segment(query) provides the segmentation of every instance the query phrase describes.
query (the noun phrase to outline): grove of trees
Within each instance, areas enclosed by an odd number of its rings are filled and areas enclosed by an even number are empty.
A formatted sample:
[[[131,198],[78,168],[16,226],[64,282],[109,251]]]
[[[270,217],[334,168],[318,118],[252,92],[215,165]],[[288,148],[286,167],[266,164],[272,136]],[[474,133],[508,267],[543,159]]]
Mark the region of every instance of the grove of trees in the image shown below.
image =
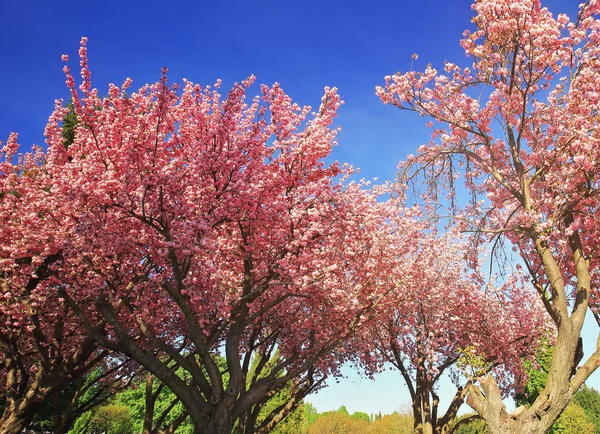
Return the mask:
[[[433,138],[400,164],[396,182],[376,185],[357,179],[353,167],[329,160],[339,130],[333,124],[342,101],[336,88],[325,88],[318,108],[297,105],[278,83],[260,86],[252,97],[253,75],[221,95],[221,82],[204,87],[186,80],[181,85],[169,83],[165,67],[158,82],[133,90],[130,78],[102,93],[92,86],[85,37],[80,41],[80,81],[72,75],[67,56],[63,56],[69,103],[58,100],[45,129],[46,147],[19,154],[18,135],[12,133],[0,151],[0,434],[17,434],[27,427],[51,426],[55,432],[119,432],[216,434],[286,432],[410,432],[426,434],[484,430],[493,434],[517,434],[598,430],[598,394],[583,384],[600,364],[600,335],[597,348],[584,361],[581,334],[586,315],[591,313],[600,327],[598,253],[600,194],[600,1],[583,2],[575,19],[552,14],[537,0],[474,0],[474,27],[460,40],[470,66],[446,62],[441,72],[433,67],[388,76],[376,92],[384,103],[425,117]],[[406,383],[412,403],[412,416],[395,414],[377,418],[341,410],[317,416],[303,400],[349,362],[371,375],[391,363]],[[449,372],[458,390],[445,413],[439,406],[439,378]],[[509,413],[503,398],[518,395],[519,406]],[[460,420],[457,415],[464,402],[477,412]]]

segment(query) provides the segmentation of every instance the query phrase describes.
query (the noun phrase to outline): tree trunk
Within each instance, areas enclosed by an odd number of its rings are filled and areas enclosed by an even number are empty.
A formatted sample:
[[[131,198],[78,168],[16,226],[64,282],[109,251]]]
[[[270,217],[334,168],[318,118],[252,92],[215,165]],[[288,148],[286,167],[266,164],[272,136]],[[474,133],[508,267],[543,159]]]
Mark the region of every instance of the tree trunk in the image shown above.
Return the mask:
[[[412,406],[413,410],[413,428],[414,434],[422,434],[422,425],[421,402],[421,396],[418,392],[414,398]]]
[[[478,388],[472,385],[467,401],[470,406],[476,410],[485,422],[491,434],[538,434],[548,432],[551,427],[562,411],[569,403],[573,394],[569,388],[568,373],[554,377],[554,386],[550,385],[550,376],[547,387],[542,393],[547,393],[546,389],[550,391],[543,400],[538,399],[531,408],[519,407],[509,415],[502,400],[501,392],[494,378],[490,374],[480,381],[483,392]],[[560,366],[560,357],[555,366]]]
[[[442,423],[437,423],[434,427],[433,433],[436,434],[448,434],[452,432],[453,424],[451,420],[450,422]]]
[[[72,426],[80,413],[74,414],[74,403],[72,403],[65,408],[61,408],[60,401],[60,392],[56,392],[53,396],[54,402],[54,434],[66,434]]]
[[[508,416],[499,426],[493,426],[487,425],[490,434],[538,434],[547,433],[550,428],[544,429],[541,425],[541,421],[535,418],[526,418],[514,419]]]
[[[430,400],[430,390],[431,388],[427,377],[424,357],[420,356],[418,365],[417,366],[415,390],[415,398],[413,401],[414,425],[414,434],[433,434],[432,410]]]
[[[0,420],[0,434],[19,434],[25,427],[30,420],[33,414],[28,417],[23,415],[20,415],[16,413],[12,413],[4,416]]]
[[[500,390],[494,379],[489,375],[480,381],[481,389],[471,386],[467,402],[486,422],[492,434],[513,434],[546,433],[570,402],[574,394],[585,380],[596,368],[600,362],[600,335],[597,344],[597,348],[593,355],[578,370],[578,365],[584,352],[581,347],[580,336],[587,309],[591,284],[588,259],[585,259],[578,232],[574,232],[569,238],[571,248],[576,269],[577,287],[575,299],[570,316],[567,298],[567,289],[558,263],[546,243],[539,238],[534,239],[537,252],[542,262],[546,276],[550,283],[553,296],[551,305],[546,308],[557,324],[557,337],[545,387],[533,403],[530,408],[520,407],[509,415],[502,401]],[[573,215],[569,212],[565,218],[566,227],[573,223]]]
[[[34,394],[31,389],[38,389],[39,380],[36,380],[25,397],[15,402],[7,398],[3,411],[4,410],[0,418],[0,434],[13,434],[20,433],[30,422],[38,410],[41,403],[47,395]]]
[[[419,408],[413,406],[414,426],[414,434],[434,434],[434,427],[423,408],[419,407]]]
[[[207,424],[198,431],[198,427],[196,427],[196,432],[202,432],[202,434],[232,434],[234,420],[232,418],[235,401],[233,397],[226,395],[220,403],[215,407]]]
[[[153,391],[154,375],[148,372],[146,379],[145,386],[145,411],[143,425],[143,434],[152,434],[152,431],[154,415],[155,400],[153,395]]]
[[[422,433],[425,434],[433,434],[433,427],[431,423],[426,421],[423,425],[423,428]]]
[[[422,434],[433,434],[433,429],[431,409],[428,389],[425,384],[421,388],[422,399],[421,400],[422,409],[421,413],[422,421]]]
[[[196,430],[198,433],[207,434],[231,434],[233,427],[231,419],[231,414],[217,413],[212,417],[205,428],[200,431]]]

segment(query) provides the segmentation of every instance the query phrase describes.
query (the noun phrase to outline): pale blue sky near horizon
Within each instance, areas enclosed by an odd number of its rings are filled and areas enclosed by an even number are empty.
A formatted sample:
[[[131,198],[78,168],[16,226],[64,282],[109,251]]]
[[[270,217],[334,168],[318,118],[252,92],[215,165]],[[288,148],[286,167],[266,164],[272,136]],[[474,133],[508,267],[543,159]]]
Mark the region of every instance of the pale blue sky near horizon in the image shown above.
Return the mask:
[[[289,2],[276,0],[159,2],[154,0],[61,1],[22,0],[3,2],[0,6],[0,61],[2,68],[0,75],[0,140],[5,140],[12,131],[18,132],[24,150],[36,143],[43,144],[43,130],[56,98],[69,98],[64,82],[62,54],[69,54],[74,72],[78,70],[77,50],[81,36],[89,37],[88,50],[93,85],[103,94],[109,83],[121,84],[127,76],[133,78],[133,89],[158,80],[162,66],[168,66],[170,80],[179,82],[184,78],[206,85],[223,78],[224,88],[255,73],[258,83],[272,84],[277,81],[298,103],[318,106],[324,85],[337,86],[345,102],[336,121],[343,128],[331,158],[362,168],[360,174],[366,178],[393,179],[397,163],[430,139],[423,119],[382,105],[373,89],[382,83],[385,75],[410,68],[412,53],[419,53],[414,69],[422,69],[429,63],[441,68],[445,59],[467,66],[459,41],[464,29],[471,27],[471,2],[467,0],[441,0],[368,2],[352,0],[308,0]],[[375,382],[360,377],[349,369],[348,377],[307,399],[321,411],[336,409],[345,404],[350,412],[389,413],[410,401],[399,372],[389,371],[377,377]],[[554,13],[565,12],[571,16],[576,15],[578,0],[551,0],[542,2]],[[594,328],[586,328],[586,353],[594,347]],[[600,375],[597,371],[589,382],[600,389]],[[450,385],[444,384],[444,397],[454,393]]]

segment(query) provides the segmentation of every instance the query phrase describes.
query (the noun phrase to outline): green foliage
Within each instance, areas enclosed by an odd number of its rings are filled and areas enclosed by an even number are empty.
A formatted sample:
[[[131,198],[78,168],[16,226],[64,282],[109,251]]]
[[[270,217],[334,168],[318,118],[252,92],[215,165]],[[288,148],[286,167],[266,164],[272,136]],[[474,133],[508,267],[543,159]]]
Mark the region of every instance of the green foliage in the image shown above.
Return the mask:
[[[549,367],[550,365],[554,348],[550,343],[546,341],[540,347],[536,355],[536,361],[539,366],[535,366],[531,361],[525,361],[524,366],[529,378],[528,382],[525,387],[523,392],[515,395],[515,401],[517,406],[526,405],[531,405],[539,395],[544,388],[547,380]]]
[[[131,417],[131,423],[135,433],[142,432],[145,413],[145,385],[141,384],[137,387],[131,388],[121,393],[116,396],[114,402],[129,408]],[[158,419],[176,397],[174,393],[166,387],[163,387],[159,394],[155,403],[154,422]],[[184,411],[182,404],[178,402],[169,413],[165,421],[166,426],[172,423],[175,418]],[[175,432],[179,434],[192,434],[194,431],[192,424],[188,417],[179,427]],[[157,380],[153,385],[153,392],[156,392],[160,384]]]
[[[587,387],[585,385],[574,395],[573,402],[582,408],[588,421],[594,425],[594,434],[600,434],[600,394],[596,389]]]
[[[368,422],[370,422],[370,418],[368,414],[363,412],[354,412],[351,416],[353,419],[364,420]]]
[[[319,415],[318,410],[310,403],[305,403],[304,406],[304,427],[303,432],[306,432],[309,426],[313,424],[317,419]]]
[[[305,404],[301,401],[297,407],[280,422],[276,426],[271,432],[275,434],[296,434],[304,431],[307,425],[305,421]],[[294,388],[294,382],[290,381],[263,405],[257,418],[257,426],[279,407],[289,402],[293,398]],[[279,357],[279,351],[276,351],[274,355],[268,360],[255,380],[262,378],[270,374]],[[254,357],[247,376],[248,384],[252,381],[258,368],[260,357]],[[316,414],[316,410],[312,405],[310,410]],[[283,371],[280,375],[284,375]]]
[[[120,425],[120,429],[127,427],[132,432],[137,433],[141,433],[143,429],[143,423],[145,415],[145,383],[138,383],[119,393],[112,398],[109,405],[104,406],[90,412],[85,413],[76,420],[73,428],[69,434],[82,434],[91,432],[101,425],[106,416],[107,411],[111,411],[115,412],[120,408],[123,414],[125,408],[127,411],[127,425]],[[164,386],[158,395],[155,403],[154,422],[156,422],[164,410],[168,408],[172,401],[176,399],[175,394]],[[169,413],[165,420],[165,424],[169,424],[179,415],[183,412],[183,406],[178,402]],[[193,427],[189,419],[186,419],[175,432],[178,434],[191,434],[194,432]],[[157,380],[153,385],[153,392],[156,392],[160,384]],[[93,389],[89,389],[86,394],[93,393]],[[82,399],[85,399],[85,393]]]
[[[489,431],[485,423],[482,419],[473,419],[459,426],[455,433],[456,434],[488,434]],[[462,416],[457,422],[467,417],[474,415],[474,413],[470,413]]]
[[[551,428],[550,434],[573,434],[594,433],[594,425],[587,420],[584,410],[576,404],[569,404]]]
[[[91,429],[92,413],[93,412],[89,411],[82,414],[75,422],[73,428],[69,432],[69,434],[88,434]]]
[[[143,422],[145,411],[145,391],[143,385],[138,384],[133,387],[126,390],[115,396],[113,403],[114,402],[120,405],[125,406],[129,409],[129,415],[130,413],[132,427],[135,432],[142,432],[143,426]]]
[[[347,415],[349,415],[349,413],[347,409],[343,404],[337,411],[343,413]]]
[[[126,406],[118,404],[108,404],[97,409],[92,416],[90,426],[90,434],[99,434],[103,433],[108,434],[131,434],[135,432],[133,426],[129,408]]]
[[[476,379],[489,372],[492,367],[491,363],[485,360],[484,356],[476,346],[470,346],[463,349],[459,349],[459,356],[455,364],[455,365],[466,378],[472,379]]]
[[[296,434],[302,432],[304,424],[304,417],[305,405],[301,402],[296,409],[289,414],[280,422],[276,426],[271,432],[274,434]],[[263,420],[274,410],[281,405],[286,403],[290,400],[292,392],[292,383],[290,382],[285,388],[281,390],[265,403],[260,412],[257,421],[259,423]]]

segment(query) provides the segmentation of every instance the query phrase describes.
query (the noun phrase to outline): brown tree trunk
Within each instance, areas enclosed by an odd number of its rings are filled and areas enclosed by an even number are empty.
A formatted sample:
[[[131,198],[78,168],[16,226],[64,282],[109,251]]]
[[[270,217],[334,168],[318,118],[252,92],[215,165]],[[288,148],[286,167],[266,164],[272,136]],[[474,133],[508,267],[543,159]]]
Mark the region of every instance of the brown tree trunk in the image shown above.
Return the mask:
[[[412,405],[413,411],[413,428],[414,434],[422,434],[422,425],[421,402],[421,394],[417,393],[414,400]]]
[[[428,389],[425,384],[421,389],[422,399],[421,398],[422,412],[421,414],[422,418],[422,434],[433,434],[433,429],[431,409]]]
[[[70,405],[65,408],[61,408],[60,401],[60,392],[56,392],[53,396],[54,404],[54,429],[53,434],[66,434],[69,430],[75,421],[78,416],[74,413],[74,409],[72,405]]]
[[[33,416],[33,414],[27,416],[16,413],[9,414],[5,414],[0,420],[0,434],[18,434],[22,431]]]
[[[7,393],[7,398],[0,421],[0,434],[9,434],[20,433],[26,427],[38,410],[39,406],[48,395],[40,393],[40,379],[36,378],[32,383],[27,392],[16,396],[10,396],[15,395],[14,390],[10,390],[10,393]]]
[[[215,409],[212,414],[211,417],[206,426],[201,432],[204,434],[231,434],[233,427],[233,422],[232,417],[234,400],[227,396]]]
[[[546,400],[536,401],[531,408],[519,407],[509,415],[502,400],[500,389],[494,379],[489,375],[480,381],[483,392],[473,385],[466,402],[474,408],[485,421],[490,434],[538,434],[548,432],[551,427],[562,411],[568,404],[573,396],[568,387],[564,394],[556,392],[564,389],[558,384],[550,389],[551,391]],[[541,407],[538,402],[545,402]],[[564,379],[569,377],[563,377],[556,380]]]
[[[432,410],[430,400],[430,394],[431,388],[427,376],[424,356],[420,356],[417,366],[415,390],[415,398],[413,402],[414,424],[414,434],[433,434]],[[418,353],[422,353],[420,349]]]
[[[438,422],[433,428],[433,434],[447,434],[451,433],[452,429],[452,422],[444,423],[440,423]]]
[[[422,393],[419,393],[418,389],[416,390],[419,394],[419,398],[413,403],[413,409],[414,425],[413,429],[415,434],[434,434],[434,427],[431,420],[431,416],[429,412],[429,406],[427,397],[424,397]]]
[[[154,414],[155,400],[153,394],[153,390],[154,376],[150,373],[146,376],[145,391],[145,411],[143,425],[143,434],[152,434]]]

